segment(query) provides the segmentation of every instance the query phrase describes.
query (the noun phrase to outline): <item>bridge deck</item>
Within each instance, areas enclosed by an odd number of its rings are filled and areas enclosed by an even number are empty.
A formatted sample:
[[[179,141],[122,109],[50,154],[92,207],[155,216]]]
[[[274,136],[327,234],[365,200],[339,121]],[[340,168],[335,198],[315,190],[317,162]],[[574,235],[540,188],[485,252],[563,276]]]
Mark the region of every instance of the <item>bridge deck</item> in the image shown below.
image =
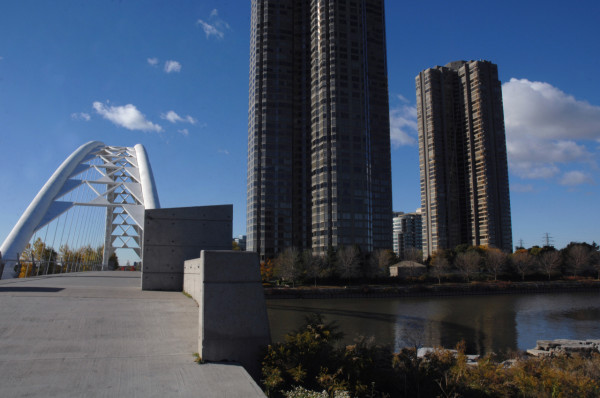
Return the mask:
[[[193,354],[197,349],[198,323],[198,309],[194,301],[186,297],[182,293],[140,291],[140,272],[92,272],[0,281],[0,396],[49,396],[164,397],[171,396],[220,397],[264,397],[263,393],[242,367],[228,364],[195,364]]]

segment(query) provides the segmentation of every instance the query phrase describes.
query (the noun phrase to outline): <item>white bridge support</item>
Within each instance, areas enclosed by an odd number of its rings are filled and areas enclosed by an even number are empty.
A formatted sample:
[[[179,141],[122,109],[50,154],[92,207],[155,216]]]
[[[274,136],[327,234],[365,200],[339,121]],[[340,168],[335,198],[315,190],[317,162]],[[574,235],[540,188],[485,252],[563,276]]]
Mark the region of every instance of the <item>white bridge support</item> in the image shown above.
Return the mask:
[[[17,276],[14,270],[15,261],[23,251],[35,232],[39,230],[75,206],[93,206],[106,208],[106,221],[103,268],[107,267],[109,258],[116,248],[131,248],[141,257],[142,253],[144,218],[144,210],[160,208],[159,201],[149,161],[143,145],[138,144],[134,147],[125,147],[107,146],[98,140],[82,145],[68,157],[54,173],[34,198],[0,248],[0,252],[6,264],[1,279],[13,278]],[[65,195],[83,185],[87,185],[94,193],[94,197],[84,202],[64,201]],[[91,169],[95,169],[97,178],[93,180],[82,179],[80,175]],[[106,189],[98,189],[100,185]]]

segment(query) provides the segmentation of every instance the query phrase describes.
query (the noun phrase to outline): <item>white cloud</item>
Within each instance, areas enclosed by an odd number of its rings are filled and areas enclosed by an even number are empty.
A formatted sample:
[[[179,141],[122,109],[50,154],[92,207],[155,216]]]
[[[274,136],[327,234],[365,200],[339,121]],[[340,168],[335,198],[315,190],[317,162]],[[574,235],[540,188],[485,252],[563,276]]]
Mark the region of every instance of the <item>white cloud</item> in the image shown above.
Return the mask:
[[[156,66],[159,62],[158,58],[147,58],[147,63],[152,66]]]
[[[175,112],[171,110],[165,114],[161,114],[161,118],[169,121],[172,123],[183,122],[193,124],[193,125],[197,123],[197,120],[192,117],[188,115],[184,117],[179,116],[176,112]]]
[[[529,179],[552,178],[560,175],[562,166],[575,163],[595,168],[594,155],[586,145],[584,141],[600,140],[600,107],[592,105],[585,101],[578,100],[548,83],[513,78],[502,86],[509,165],[511,171],[520,177]],[[566,182],[564,175],[560,183]],[[578,180],[574,175],[572,181]]]
[[[559,181],[561,185],[570,186],[574,186],[584,184],[593,184],[594,182],[591,176],[585,172],[579,171],[570,171],[565,173],[564,173],[562,177]]]
[[[585,101],[578,100],[550,84],[542,82],[532,82],[526,79],[512,79],[502,86],[507,130],[511,130],[512,134],[525,133],[546,139],[600,139],[600,106],[594,106]]]
[[[179,72],[180,72],[181,68],[181,64],[178,62],[173,60],[169,60],[165,62],[164,70],[166,73]]]
[[[418,131],[417,122],[417,111],[415,106],[404,104],[402,104],[394,108],[390,109],[390,133],[392,146],[397,147],[405,145],[415,145],[417,142]],[[400,99],[407,100],[403,97],[399,96]]]
[[[123,106],[112,106],[106,105],[97,101],[93,103],[93,107],[99,115],[119,126],[132,130],[151,131],[160,132],[163,130],[161,126],[153,123],[146,118],[134,105],[130,104]]]
[[[510,190],[516,192],[526,193],[529,192],[533,192],[534,190],[533,186],[530,184],[520,184],[516,183],[518,184],[510,184]]]
[[[410,103],[410,102],[407,98],[400,94],[398,94],[397,97],[399,100],[405,103]]]
[[[188,129],[184,129],[186,128],[178,130],[176,130],[180,133],[185,136],[188,136],[189,134],[189,133]]]
[[[71,114],[71,118],[74,120],[79,120],[90,121],[91,119],[91,118],[89,114],[84,112],[79,112],[81,113],[73,113]]]
[[[224,149],[220,149],[219,148],[218,153],[226,154],[224,155],[228,155],[231,153],[228,150]]]
[[[209,16],[209,21],[205,21],[201,19],[197,19],[197,24],[202,26],[202,27],[207,39],[211,36],[214,36],[220,39],[224,39],[225,31],[231,28],[228,23],[218,17],[218,9],[213,9]]]

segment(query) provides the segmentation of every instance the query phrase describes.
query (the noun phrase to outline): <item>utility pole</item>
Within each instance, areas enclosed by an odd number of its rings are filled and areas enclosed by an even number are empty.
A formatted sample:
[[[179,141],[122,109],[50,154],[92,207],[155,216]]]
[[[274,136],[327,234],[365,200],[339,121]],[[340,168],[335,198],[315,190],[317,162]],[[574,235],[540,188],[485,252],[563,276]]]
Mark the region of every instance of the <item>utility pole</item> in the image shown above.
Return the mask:
[[[546,232],[544,235],[544,240],[545,244],[544,247],[548,247],[552,246],[553,240],[550,234]]]
[[[519,240],[519,247],[524,248],[524,243],[522,238],[520,239]]]

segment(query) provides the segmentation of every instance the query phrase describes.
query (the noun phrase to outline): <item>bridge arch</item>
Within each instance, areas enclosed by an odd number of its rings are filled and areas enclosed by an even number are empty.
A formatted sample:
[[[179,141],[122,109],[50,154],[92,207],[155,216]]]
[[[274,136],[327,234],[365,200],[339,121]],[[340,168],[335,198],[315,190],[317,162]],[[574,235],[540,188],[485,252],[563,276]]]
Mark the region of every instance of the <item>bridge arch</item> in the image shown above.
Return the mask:
[[[102,258],[102,268],[106,269],[110,255],[118,248],[130,248],[141,258],[143,240],[144,210],[160,208],[159,200],[150,163],[144,147],[140,144],[130,147],[108,146],[98,141],[91,141],[79,147],[61,164],[38,193],[22,215],[0,248],[0,252],[5,264],[1,279],[18,277],[14,266],[34,235],[43,228],[67,213],[75,207],[91,207],[105,209],[104,240]],[[59,226],[57,222],[54,240],[59,232]],[[79,194],[83,190],[87,190],[87,194]],[[63,228],[68,226],[65,220]],[[78,189],[78,195],[73,194]]]

